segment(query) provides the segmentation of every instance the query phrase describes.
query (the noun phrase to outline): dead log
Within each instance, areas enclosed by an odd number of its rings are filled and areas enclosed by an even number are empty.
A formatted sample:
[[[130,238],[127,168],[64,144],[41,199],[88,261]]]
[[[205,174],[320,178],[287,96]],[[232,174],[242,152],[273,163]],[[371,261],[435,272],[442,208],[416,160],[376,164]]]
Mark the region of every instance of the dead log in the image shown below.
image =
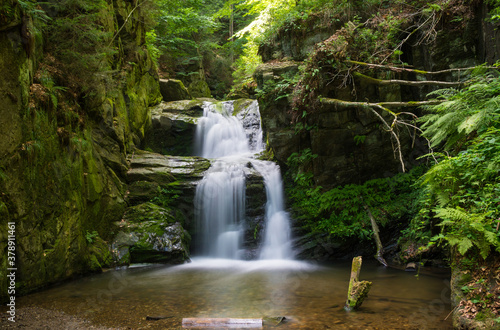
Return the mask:
[[[380,263],[386,267],[388,266],[388,265],[383,256],[384,252],[384,249],[380,239],[379,232],[379,228],[368,206],[365,203],[364,207],[370,219],[372,227],[372,229],[374,233],[374,238],[376,243],[377,249],[377,251],[375,255],[375,259],[377,259]]]
[[[346,63],[357,65],[365,66],[373,68],[377,68],[397,72],[410,72],[423,75],[431,75],[447,73],[455,72],[468,71],[474,69],[478,67],[454,68],[453,68],[436,71],[429,71],[414,69],[403,67],[394,66],[377,64],[363,62],[350,60],[345,60]],[[493,66],[484,66],[485,69],[498,70],[498,68]]]
[[[425,86],[433,86],[454,87],[458,87],[463,84],[460,82],[435,81],[429,80],[421,81],[401,80],[395,79],[391,79],[387,80],[374,78],[354,71],[353,75],[358,78],[372,84],[384,86],[382,85],[397,85],[418,86],[416,87]]]
[[[211,327],[220,327],[243,328],[261,328],[263,324],[262,319],[253,319],[231,318],[183,318],[182,323],[183,327],[191,328],[204,327],[204,328]]]
[[[368,294],[372,284],[372,282],[366,281],[359,281],[359,275],[361,268],[362,260],[362,256],[357,257],[353,258],[349,286],[348,291],[348,295],[345,306],[344,305],[344,310],[351,311],[359,308]]]
[[[444,102],[439,100],[419,101],[397,102],[374,102],[372,103],[368,102],[364,102],[346,101],[337,99],[329,98],[321,98],[320,101],[323,104],[332,105],[336,105],[340,109],[345,109],[353,107],[371,107],[380,108],[385,111],[389,111],[385,107],[415,107],[429,105],[435,105]]]

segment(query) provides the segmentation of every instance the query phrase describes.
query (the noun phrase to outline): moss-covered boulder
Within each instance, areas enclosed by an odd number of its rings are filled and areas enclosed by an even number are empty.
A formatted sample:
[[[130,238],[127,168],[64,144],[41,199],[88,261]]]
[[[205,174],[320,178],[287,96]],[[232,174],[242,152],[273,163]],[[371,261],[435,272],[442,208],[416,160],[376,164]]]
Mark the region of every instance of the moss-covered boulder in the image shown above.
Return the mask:
[[[188,90],[191,96],[195,98],[210,98],[211,96],[211,92],[209,87],[206,81],[198,76],[198,77],[191,82],[188,86]]]
[[[188,90],[180,80],[172,79],[159,79],[160,87],[160,91],[164,101],[169,102],[169,101],[188,100],[193,99]]]
[[[203,102],[207,99],[196,99],[194,100],[185,100],[169,102],[163,102],[156,106],[151,108],[152,120],[152,126],[146,133],[144,144],[144,148],[160,153],[164,154],[186,156],[193,155],[194,139],[197,121],[203,114]]]
[[[184,230],[181,224],[180,219],[176,218],[175,212],[149,202],[133,206],[128,208],[122,220],[115,225],[118,227],[118,232],[112,245],[116,264],[141,263],[170,263],[175,264],[182,263],[189,260],[189,246],[191,238],[188,232]]]

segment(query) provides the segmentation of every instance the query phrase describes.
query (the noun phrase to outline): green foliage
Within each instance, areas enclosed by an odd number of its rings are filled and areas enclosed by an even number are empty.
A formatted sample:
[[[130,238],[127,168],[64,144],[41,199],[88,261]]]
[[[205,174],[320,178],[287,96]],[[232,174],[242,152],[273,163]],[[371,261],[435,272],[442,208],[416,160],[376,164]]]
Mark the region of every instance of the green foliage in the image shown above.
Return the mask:
[[[424,134],[431,142],[433,147],[443,144],[445,150],[461,149],[468,138],[474,134],[481,134],[496,121],[498,121],[500,114],[500,79],[492,75],[485,75],[479,70],[480,75],[474,77],[471,83],[465,88],[461,90],[449,89],[443,89],[430,93],[429,96],[433,96],[444,102],[427,108],[433,113],[423,116],[420,120]]]
[[[158,36],[154,30],[149,30],[151,31],[146,32],[145,39],[146,43],[146,47],[148,51],[149,54],[156,64],[157,64],[161,53],[159,49],[156,44]]]
[[[91,232],[87,231],[85,235],[85,237],[88,243],[90,244],[94,243],[97,237],[99,236],[97,231],[93,231]]]
[[[369,218],[364,206],[369,207],[374,217],[383,225],[392,222],[398,222],[411,217],[416,213],[416,191],[412,185],[422,173],[422,169],[416,169],[406,174],[399,174],[391,178],[370,180],[360,185],[351,184],[341,187],[337,187],[326,191],[314,184],[313,176],[310,170],[312,160],[318,157],[307,148],[304,152],[291,154],[287,162],[289,169],[287,175],[293,179],[294,185],[287,187],[287,193],[291,200],[296,217],[302,221],[304,227],[313,232],[324,232],[335,238],[356,238],[360,240],[371,240],[372,230]]]
[[[441,161],[422,176],[421,185],[430,194],[432,202],[422,206],[423,212],[434,213],[436,218],[441,219],[442,233],[432,239],[435,241],[445,241],[451,246],[457,247],[458,252],[463,255],[467,253],[474,257],[477,252],[483,259],[487,257],[493,248],[500,253],[500,239],[496,227],[500,214],[500,111],[498,106],[500,99],[500,79],[488,74],[478,75],[464,90],[442,90],[436,93],[443,99],[444,103],[429,108],[433,113],[424,117],[425,134],[435,145],[440,144],[452,153],[441,157]]]
[[[256,96],[260,99],[268,98],[272,98],[272,101],[275,102],[283,98],[288,98],[291,94],[295,85],[297,84],[299,78],[298,74],[287,73],[282,76],[280,80],[276,81],[272,79],[265,81],[262,87],[256,90]]]
[[[365,141],[367,136],[365,135],[356,135],[355,137],[354,135],[354,140],[356,144],[356,145],[363,144]]]
[[[157,205],[168,209],[172,207],[172,203],[179,198],[179,194],[182,193],[178,190],[174,188],[179,185],[179,181],[175,181],[171,183],[170,183],[166,186],[163,187],[159,186],[158,189],[158,194],[150,201],[153,203]]]
[[[56,64],[60,70],[64,72],[64,83],[66,87],[70,87],[78,95],[87,96],[97,93],[100,78],[97,73],[110,69],[111,58],[118,52],[109,44],[113,34],[106,22],[104,15],[108,5],[105,0],[86,1],[80,0],[63,1],[44,3],[44,7],[47,12],[56,13],[47,27],[47,42],[46,49],[54,58],[52,65]]]

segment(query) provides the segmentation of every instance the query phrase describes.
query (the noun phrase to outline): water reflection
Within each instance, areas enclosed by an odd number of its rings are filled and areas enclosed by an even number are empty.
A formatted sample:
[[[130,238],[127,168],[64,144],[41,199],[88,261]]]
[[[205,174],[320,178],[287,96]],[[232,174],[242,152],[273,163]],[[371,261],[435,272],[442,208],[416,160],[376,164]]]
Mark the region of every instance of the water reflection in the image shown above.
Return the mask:
[[[114,327],[166,329],[181,329],[182,317],[215,317],[260,318],[264,316],[285,316],[289,322],[282,328],[291,329],[348,329],[451,329],[451,320],[443,321],[449,312],[449,281],[441,276],[421,274],[417,279],[414,274],[364,263],[361,275],[361,279],[373,281],[373,286],[361,309],[347,314],[342,308],[346,298],[350,267],[349,263],[338,263],[328,266],[319,266],[297,261],[285,260],[241,261],[218,259],[198,259],[189,264],[174,267],[160,266],[132,268],[109,272],[72,282],[19,299],[21,306],[36,306],[55,309],[85,317],[99,324]],[[145,321],[146,316],[163,316],[167,318],[156,321]]]

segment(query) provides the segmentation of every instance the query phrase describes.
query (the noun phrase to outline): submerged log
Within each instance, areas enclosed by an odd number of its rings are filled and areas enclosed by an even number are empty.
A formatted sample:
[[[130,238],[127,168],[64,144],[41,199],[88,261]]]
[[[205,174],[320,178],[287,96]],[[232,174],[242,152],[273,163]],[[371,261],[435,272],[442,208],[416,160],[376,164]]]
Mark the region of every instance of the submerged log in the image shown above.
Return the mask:
[[[368,294],[372,284],[372,282],[366,281],[360,281],[358,280],[362,262],[362,256],[357,257],[353,258],[351,271],[351,275],[349,284],[347,301],[344,307],[345,311],[351,311],[359,308]]]
[[[205,327],[203,328],[212,327],[220,327],[243,328],[261,328],[263,324],[262,319],[251,319],[229,318],[183,318],[182,322],[182,326],[188,328]]]

